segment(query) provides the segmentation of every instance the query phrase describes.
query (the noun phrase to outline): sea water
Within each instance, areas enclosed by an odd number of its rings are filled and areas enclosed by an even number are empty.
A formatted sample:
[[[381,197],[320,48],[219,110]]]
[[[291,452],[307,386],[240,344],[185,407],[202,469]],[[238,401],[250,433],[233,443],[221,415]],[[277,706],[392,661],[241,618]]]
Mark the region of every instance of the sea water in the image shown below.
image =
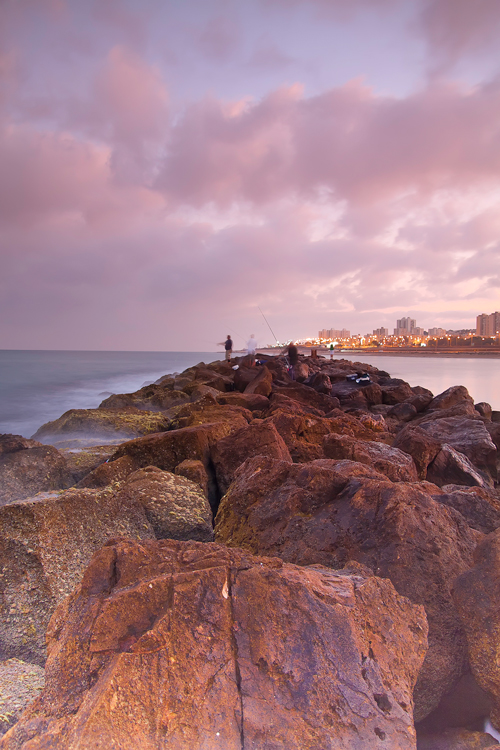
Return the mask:
[[[224,357],[222,352],[115,352],[93,351],[42,351],[0,350],[0,433],[10,433],[31,437],[42,424],[56,419],[69,409],[96,408],[105,398],[113,393],[129,393],[155,381],[163,375],[182,371],[193,365],[203,362],[208,363]]]
[[[0,433],[11,433],[31,437],[42,424],[58,418],[66,411],[73,408],[96,408],[110,393],[130,393],[164,375],[181,371],[202,361],[207,363],[224,358],[224,352],[121,352],[0,350]],[[334,359],[344,358],[372,365],[408,382],[413,386],[420,385],[432,391],[435,395],[454,385],[466,385],[475,402],[486,401],[496,410],[500,410],[500,390],[498,385],[499,359],[479,358],[430,358],[334,353]]]

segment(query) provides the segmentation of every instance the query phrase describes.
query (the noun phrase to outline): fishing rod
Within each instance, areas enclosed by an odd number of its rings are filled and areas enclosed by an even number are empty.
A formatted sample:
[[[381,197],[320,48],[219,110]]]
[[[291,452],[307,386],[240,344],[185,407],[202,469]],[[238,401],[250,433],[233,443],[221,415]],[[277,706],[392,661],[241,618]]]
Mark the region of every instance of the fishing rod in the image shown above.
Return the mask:
[[[277,344],[278,342],[278,340],[271,327],[260,307],[258,307],[258,308],[262,315],[272,334],[276,342]]]

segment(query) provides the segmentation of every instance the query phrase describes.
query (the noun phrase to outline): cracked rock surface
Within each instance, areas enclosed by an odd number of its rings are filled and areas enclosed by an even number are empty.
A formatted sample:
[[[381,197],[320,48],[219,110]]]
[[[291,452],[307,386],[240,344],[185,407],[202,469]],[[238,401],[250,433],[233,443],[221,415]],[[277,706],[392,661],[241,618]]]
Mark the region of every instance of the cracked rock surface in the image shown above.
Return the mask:
[[[56,748],[63,750],[109,749],[230,750],[291,750],[363,750],[380,746],[389,750],[416,749],[411,695],[427,647],[427,625],[423,608],[398,595],[390,581],[378,578],[356,562],[338,572],[321,566],[301,567],[214,544],[189,541],[115,540],[95,554],[79,586],[57,609],[48,628],[48,656],[45,689],[1,742],[2,750]]]

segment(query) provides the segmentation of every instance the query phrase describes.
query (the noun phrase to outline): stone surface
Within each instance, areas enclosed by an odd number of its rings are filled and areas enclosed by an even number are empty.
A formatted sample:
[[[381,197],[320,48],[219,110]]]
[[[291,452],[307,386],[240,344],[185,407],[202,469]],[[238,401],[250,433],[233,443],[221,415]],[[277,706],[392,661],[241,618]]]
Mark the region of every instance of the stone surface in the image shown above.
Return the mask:
[[[127,507],[135,502],[141,504],[157,539],[168,538],[182,540],[213,541],[212,513],[207,498],[199,485],[184,477],[150,466],[132,473],[117,492],[117,501]]]
[[[500,662],[498,656],[500,649],[500,611],[498,605],[500,598],[500,528],[485,537],[474,552],[474,567],[460,576],[454,583],[454,597],[457,608],[461,616],[468,643],[471,669],[479,685],[491,695],[494,704],[491,716],[492,724],[500,730]]]
[[[35,433],[34,438],[48,444],[52,444],[63,439],[87,437],[93,439],[97,445],[102,438],[112,441],[117,439],[164,431],[169,428],[169,420],[163,415],[159,413],[140,410],[131,407],[127,409],[116,408],[96,409],[73,409],[66,412],[58,419],[45,424]]]
[[[92,471],[107,461],[117,449],[118,445],[113,443],[99,446],[79,447],[64,449],[58,448],[66,460],[68,468],[72,476],[74,483],[79,482]]]
[[[323,447],[325,457],[333,459],[347,459],[369,465],[395,482],[401,481],[414,482],[418,480],[415,464],[410,456],[396,448],[392,448],[383,443],[371,441],[364,441],[345,435],[333,434],[328,435],[324,438]]]
[[[111,487],[101,491],[70,489],[61,493],[48,493],[32,499],[4,506],[0,508],[0,606],[0,658],[16,657],[43,665],[45,657],[45,631],[56,604],[66,597],[80,581],[83,572],[94,552],[112,537],[154,538],[154,533],[141,504],[136,501],[120,501]]]
[[[173,380],[169,383],[153,384],[144,387],[133,393],[127,394],[115,394],[103,400],[99,406],[99,409],[110,409],[112,408],[120,410],[129,407],[133,407],[139,410],[144,410],[156,412],[166,410],[172,407],[180,405],[190,401],[190,398],[188,394],[173,388]]]
[[[68,750],[97,748],[195,750],[239,750],[243,747],[282,750],[363,750],[380,746],[390,750],[417,749],[412,721],[412,690],[426,647],[426,626],[424,612],[396,594],[390,581],[376,578],[358,566],[338,572],[313,568],[305,569],[214,545],[163,541],[151,543],[123,542],[106,547],[94,557],[79,588],[55,613],[48,632],[49,655],[44,692],[3,739],[2,750],[57,748]]]
[[[253,412],[256,411],[262,411],[269,408],[270,402],[266,396],[255,394],[233,392],[219,395],[217,399],[218,403],[227,405],[240,406]]]
[[[7,435],[8,440],[3,440],[3,451],[0,455],[0,505],[24,499],[37,493],[67,488],[73,483],[73,477],[70,471],[65,458],[55,447],[42,445],[36,441],[12,440],[13,436]],[[23,447],[26,442],[28,447]]]
[[[22,712],[40,693],[44,684],[44,669],[40,666],[28,663],[18,659],[10,659],[0,662],[0,736],[4,734],[7,730],[17,722]]]
[[[207,472],[201,460],[187,460],[189,459],[183,461],[175,467],[174,473],[180,476],[183,476],[199,485],[207,499],[208,497],[208,488],[209,480]]]
[[[450,417],[421,423],[419,427],[431,438],[439,442],[441,447],[446,444],[463,454],[479,469],[488,473],[492,478],[496,478],[496,470],[497,450],[482,420],[459,417]]]
[[[466,487],[458,485],[446,485],[441,488],[443,492],[433,495],[435,500],[451,507],[461,513],[471,527],[483,533],[487,534],[500,527],[500,497],[496,491],[480,487]]]
[[[316,409],[323,415],[336,408],[339,402],[330,396],[325,394],[318,393],[313,389],[298,382],[293,382],[285,386],[273,386],[273,394],[280,394],[286,396],[302,405]]]
[[[449,729],[437,734],[419,736],[417,743],[417,750],[483,750],[487,748],[490,750],[500,750],[500,746],[497,741],[491,735],[481,732],[468,731],[467,729]]]
[[[215,403],[204,403],[200,404],[192,404],[181,407],[171,424],[172,429],[178,429],[206,424],[224,423],[234,430],[244,426],[250,422],[253,417],[252,412],[240,406],[226,405]]]
[[[396,436],[392,446],[410,455],[413,459],[416,466],[419,479],[425,480],[427,476],[427,468],[440,451],[442,446],[441,442],[417,425],[410,423],[401,429]]]
[[[492,414],[492,408],[490,404],[486,402],[479,402],[474,405],[475,410],[483,417],[488,420],[491,420]]]
[[[102,463],[89,473],[75,485],[78,488],[102,488],[112,483],[121,482],[137,469],[136,461],[130,456],[125,455],[117,459],[113,459],[113,454],[109,459]],[[117,449],[115,445],[114,453]]]
[[[211,455],[215,470],[218,487],[221,495],[225,493],[233,480],[236,469],[248,458],[260,455],[272,457],[279,460],[292,461],[288,448],[272,422],[262,422],[258,421],[241,429],[218,441],[212,446]]]
[[[261,395],[266,397],[270,396],[272,389],[272,375],[270,370],[265,366],[258,368],[257,376],[246,386],[244,393],[250,395]]]
[[[454,484],[470,486],[489,487],[493,486],[493,479],[485,472],[479,471],[466,456],[445,443],[439,452],[427,468],[427,472],[426,476],[427,480],[432,482],[439,486],[450,484]]]
[[[467,658],[465,639],[451,596],[451,589],[454,579],[471,566],[473,549],[481,535],[470,527],[459,513],[435,501],[428,492],[433,485],[393,483],[369,466],[348,461],[320,460],[305,464],[289,464],[271,459],[256,458],[246,461],[236,473],[235,480],[221,502],[216,519],[216,541],[244,548],[255,554],[275,555],[288,562],[304,565],[320,563],[337,569],[353,558],[370,567],[377,575],[390,578],[398,592],[425,606],[429,624],[429,651],[421,671],[416,690],[416,715],[420,721],[437,706],[442,696],[449,691],[466,668]]]
[[[429,404],[429,410],[446,409],[464,403],[464,402],[473,405],[473,400],[464,386],[452,386],[440,394],[437,395]]]

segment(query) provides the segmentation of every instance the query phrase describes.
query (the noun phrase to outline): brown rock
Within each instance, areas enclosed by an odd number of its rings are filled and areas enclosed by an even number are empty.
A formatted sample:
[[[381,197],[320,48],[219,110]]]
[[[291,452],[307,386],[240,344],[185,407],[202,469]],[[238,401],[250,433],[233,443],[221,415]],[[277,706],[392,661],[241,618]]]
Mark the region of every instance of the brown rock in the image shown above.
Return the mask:
[[[272,390],[272,376],[270,370],[264,366],[259,368],[258,369],[258,375],[245,387],[244,393],[250,395],[254,394],[269,397]]]
[[[412,399],[415,395],[408,383],[402,380],[389,378],[378,381],[382,391],[382,399],[384,404],[395,405]]]
[[[440,443],[441,449],[445,443],[463,454],[479,469],[496,479],[496,469],[497,451],[484,424],[481,420],[458,417],[452,417],[421,423],[418,427],[432,438]]]
[[[474,567],[460,576],[454,583],[454,600],[462,621],[467,638],[471,668],[478,683],[492,697],[494,704],[491,719],[494,726],[500,729],[500,664],[498,658],[500,642],[500,615],[498,605],[500,594],[500,528],[485,537],[474,552]]]
[[[235,390],[244,393],[247,387],[258,375],[258,368],[241,364],[234,372],[233,380]]]
[[[208,488],[209,480],[207,472],[203,464],[200,460],[185,460],[176,466],[174,472],[176,475],[183,476],[199,485],[207,499],[208,497]]]
[[[182,540],[213,541],[212,513],[206,497],[199,485],[182,476],[175,475],[152,466],[134,472],[117,491],[117,500],[126,507],[136,502],[141,504],[157,539],[168,538]]]
[[[439,486],[450,484],[485,487],[493,486],[493,480],[484,472],[480,472],[464,454],[457,451],[449,445],[445,443],[437,455],[427,468],[427,480],[432,482]]]
[[[248,410],[239,406],[223,405],[217,403],[203,404],[199,405],[195,403],[187,406],[181,407],[171,424],[172,429],[177,429],[211,423],[225,423],[233,429],[237,429],[244,426],[249,423],[253,417],[252,413]]]
[[[30,439],[24,438],[23,436],[11,434],[0,434],[0,456],[36,447],[41,447],[43,443]]]
[[[475,410],[483,417],[487,420],[491,420],[492,414],[492,408],[490,404],[486,402],[479,402],[474,405]]]
[[[178,390],[174,390],[174,380],[156,384],[148,385],[133,393],[125,394],[115,394],[103,400],[99,406],[99,409],[113,409],[122,410],[128,407],[132,407],[139,410],[143,410],[155,412],[166,410],[170,408],[191,401],[188,394]]]
[[[464,386],[452,386],[434,398],[429,405],[428,410],[447,409],[465,402],[473,405],[473,400]]]
[[[407,454],[395,448],[390,447],[383,443],[371,441],[364,441],[347,436],[331,433],[324,438],[323,447],[325,457],[333,459],[346,459],[369,465],[395,482],[401,481],[412,482],[418,481],[416,468],[412,458]]]
[[[421,720],[437,706],[442,696],[455,684],[467,662],[465,639],[451,599],[451,586],[455,578],[470,567],[474,548],[480,534],[468,526],[460,514],[432,499],[427,487],[406,483],[392,483],[370,467],[347,461],[320,460],[305,464],[289,464],[271,459],[255,458],[247,461],[240,467],[228,492],[222,499],[216,519],[216,541],[244,548],[255,554],[275,555],[288,562],[304,565],[321,564],[339,568],[349,559],[355,559],[371,568],[377,575],[390,578],[398,591],[416,603],[424,604],[429,622],[429,650],[416,687],[416,716]]]
[[[330,395],[332,388],[332,383],[328,375],[324,372],[317,372],[310,376],[307,380],[307,385],[315,390],[319,393]]]
[[[302,383],[308,378],[310,370],[309,366],[303,362],[298,362],[294,367],[293,373],[293,377],[296,382]]]
[[[309,408],[317,409],[323,415],[338,407],[338,401],[330,396],[318,393],[313,389],[307,386],[297,382],[293,382],[286,386],[274,386],[271,401],[273,401],[275,394],[280,394],[288,397]]]
[[[66,412],[58,419],[47,423],[40,427],[33,437],[51,445],[58,440],[85,437],[94,439],[96,445],[104,438],[114,441],[120,438],[130,437],[163,431],[168,429],[169,421],[161,414],[154,412],[144,411],[130,407],[126,409],[112,408],[100,409],[73,409]]]
[[[442,493],[432,494],[436,501],[449,506],[461,513],[471,527],[483,533],[487,534],[500,527],[500,500],[497,493],[493,490],[481,487],[468,487],[456,485],[447,485],[442,488]]]
[[[110,488],[101,491],[71,489],[60,494],[52,493],[0,507],[0,568],[2,572],[0,606],[0,658],[16,657],[42,665],[45,658],[45,631],[56,604],[66,597],[80,581],[83,572],[94,552],[110,538],[117,536],[126,536],[141,539],[154,537],[153,529],[147,520],[143,507],[136,501],[122,502]]]
[[[0,455],[0,506],[4,504],[27,498],[38,493],[66,488],[73,484],[73,479],[64,456],[54,447],[41,445],[35,441],[26,441],[35,447],[21,448],[24,438],[19,441],[3,441],[4,450]],[[19,446],[14,450],[5,448],[15,445]],[[18,436],[6,436],[10,438]]]
[[[291,462],[292,459],[286,445],[272,422],[256,422],[241,429],[218,441],[212,446],[211,453],[219,489],[221,495],[226,492],[233,479],[236,469],[248,458],[260,455],[272,457],[276,459]]]
[[[257,394],[253,394],[234,392],[219,395],[217,399],[218,403],[225,405],[237,406],[242,407],[251,411],[262,411],[269,408],[270,402],[267,397]]]
[[[392,446],[410,455],[413,459],[417,468],[417,472],[420,479],[426,479],[428,466],[434,459],[441,449],[441,442],[418,426],[410,423],[397,434]]]
[[[487,748],[491,750],[500,750],[500,746],[492,736],[486,733],[472,731],[457,728],[445,730],[441,733],[421,736],[419,735],[417,743],[417,750],[483,750]]]
[[[136,462],[131,456],[126,455],[113,460],[112,456],[107,460],[98,466],[75,485],[78,489],[83,488],[102,488],[113,483],[122,482],[132,473],[138,468]],[[116,445],[114,449],[116,452]]]
[[[395,418],[401,422],[408,422],[415,418],[417,414],[417,408],[413,403],[409,402],[404,402],[395,405],[391,407],[387,413],[387,416]]]
[[[412,716],[412,688],[425,651],[426,622],[422,610],[396,594],[390,582],[378,579],[358,567],[339,572],[299,568],[211,544],[164,542],[147,543],[122,542],[102,549],[93,559],[78,590],[56,612],[48,632],[49,652],[45,690],[3,740],[3,750],[13,750],[30,745],[31,750],[53,747],[84,750],[99,748],[165,748],[173,750],[238,750],[242,747],[313,750],[364,750],[381,744],[389,750],[416,750]]]
[[[119,444],[106,444],[101,446],[75,447],[64,449],[58,448],[66,459],[67,465],[75,483],[80,481],[92,471],[105,462],[113,455]]]

